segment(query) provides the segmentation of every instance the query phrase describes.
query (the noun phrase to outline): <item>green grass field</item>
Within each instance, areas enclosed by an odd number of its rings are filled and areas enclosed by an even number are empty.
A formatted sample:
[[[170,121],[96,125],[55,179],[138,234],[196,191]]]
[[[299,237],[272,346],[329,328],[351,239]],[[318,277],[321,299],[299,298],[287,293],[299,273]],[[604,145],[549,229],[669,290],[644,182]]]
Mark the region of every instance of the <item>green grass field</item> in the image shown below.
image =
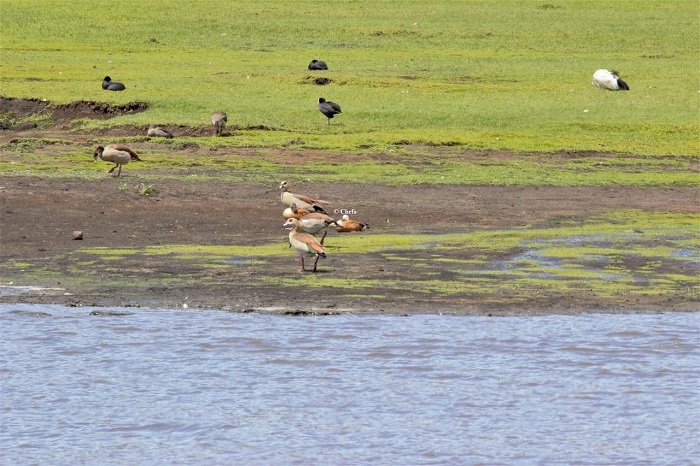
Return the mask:
[[[301,2],[292,0],[227,2],[163,0],[156,2],[122,0],[118,9],[97,1],[0,0],[0,91],[3,96],[37,98],[63,103],[82,99],[120,103],[138,100],[150,103],[149,111],[104,121],[83,122],[83,128],[151,123],[206,126],[210,112],[223,108],[236,132],[218,143],[234,147],[274,147],[294,143],[299,147],[346,151],[384,148],[399,141],[521,151],[589,150],[647,155],[697,155],[700,106],[698,4],[697,0],[586,0],[412,1],[388,0],[329,2]],[[629,92],[604,92],[591,86],[591,74],[598,68],[617,69],[632,88]],[[315,107],[319,95],[339,103],[344,109],[330,127]],[[104,92],[99,85],[105,74],[126,84],[126,92]],[[331,70],[311,73],[305,68],[312,58],[328,61]],[[332,79],[324,87],[311,83],[317,75]],[[276,131],[247,129],[261,125]]]

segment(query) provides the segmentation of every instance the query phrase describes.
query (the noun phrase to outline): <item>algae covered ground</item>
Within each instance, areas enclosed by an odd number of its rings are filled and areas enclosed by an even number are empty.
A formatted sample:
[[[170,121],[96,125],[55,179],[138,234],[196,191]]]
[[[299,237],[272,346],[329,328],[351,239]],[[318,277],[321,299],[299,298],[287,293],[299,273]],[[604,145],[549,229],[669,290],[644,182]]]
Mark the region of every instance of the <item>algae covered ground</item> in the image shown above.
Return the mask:
[[[308,313],[365,312],[413,313],[420,312],[514,314],[695,310],[699,287],[697,190],[691,187],[568,187],[423,185],[417,186],[358,185],[354,183],[299,183],[299,189],[314,189],[334,201],[333,209],[357,211],[355,217],[370,223],[370,230],[357,235],[330,233],[326,240],[328,258],[321,260],[318,274],[298,273],[298,259],[288,247],[276,185],[219,181],[159,180],[146,194],[138,176],[119,179],[44,178],[33,176],[2,177],[3,252],[1,301],[59,303],[77,305],[212,308],[239,311]],[[72,240],[74,230],[82,230],[84,240]]]

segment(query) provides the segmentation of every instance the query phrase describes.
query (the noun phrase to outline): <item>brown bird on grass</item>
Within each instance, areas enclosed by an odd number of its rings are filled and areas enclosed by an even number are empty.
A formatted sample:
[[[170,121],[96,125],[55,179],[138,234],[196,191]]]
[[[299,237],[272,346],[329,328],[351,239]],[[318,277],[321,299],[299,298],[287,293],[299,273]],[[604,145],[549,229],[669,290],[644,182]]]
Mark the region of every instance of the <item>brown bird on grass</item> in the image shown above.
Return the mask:
[[[216,112],[212,113],[210,118],[212,124],[215,128],[215,135],[220,137],[222,133],[227,121],[227,117],[226,113],[221,111],[222,112]]]
[[[147,136],[152,137],[156,137],[173,138],[173,135],[169,132],[159,127],[151,124],[147,132]]]
[[[107,172],[112,173],[117,168],[119,169],[117,176],[121,175],[122,166],[132,160],[142,161],[141,160],[136,153],[126,146],[122,144],[112,144],[114,145],[101,146],[97,146],[93,154],[94,161],[96,164],[98,158],[108,162],[112,162],[116,165]]]

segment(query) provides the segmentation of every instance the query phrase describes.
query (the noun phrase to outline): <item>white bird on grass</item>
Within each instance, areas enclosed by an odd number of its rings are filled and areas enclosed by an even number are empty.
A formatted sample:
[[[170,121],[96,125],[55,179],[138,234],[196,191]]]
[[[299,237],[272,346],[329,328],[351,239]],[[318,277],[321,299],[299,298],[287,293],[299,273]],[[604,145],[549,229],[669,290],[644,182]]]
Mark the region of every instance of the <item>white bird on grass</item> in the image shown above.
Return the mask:
[[[614,90],[629,90],[627,83],[620,78],[617,71],[609,71],[605,69],[598,69],[593,75],[592,85],[601,89]]]

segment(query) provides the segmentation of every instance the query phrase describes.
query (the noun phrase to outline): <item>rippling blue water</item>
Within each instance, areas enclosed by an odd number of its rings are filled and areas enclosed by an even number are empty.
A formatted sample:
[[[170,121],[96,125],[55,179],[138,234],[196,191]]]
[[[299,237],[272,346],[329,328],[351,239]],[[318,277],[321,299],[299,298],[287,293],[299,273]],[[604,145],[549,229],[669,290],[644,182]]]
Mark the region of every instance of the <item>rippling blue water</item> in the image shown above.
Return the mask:
[[[105,309],[126,315],[89,315],[94,309],[2,304],[1,310],[1,456],[3,464],[265,464],[585,464],[676,465],[700,463],[700,315],[688,314],[551,316],[547,317],[355,316],[297,317],[187,310]]]

